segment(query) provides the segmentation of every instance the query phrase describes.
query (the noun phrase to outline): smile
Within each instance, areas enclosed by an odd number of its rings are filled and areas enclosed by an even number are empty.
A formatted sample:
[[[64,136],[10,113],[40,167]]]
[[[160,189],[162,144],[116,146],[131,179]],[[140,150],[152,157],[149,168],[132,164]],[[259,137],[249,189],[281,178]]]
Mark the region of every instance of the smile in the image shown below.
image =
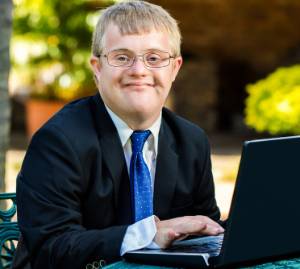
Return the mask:
[[[142,87],[145,86],[152,87],[155,85],[151,83],[150,83],[132,82],[134,83],[126,83],[123,85],[128,86]]]

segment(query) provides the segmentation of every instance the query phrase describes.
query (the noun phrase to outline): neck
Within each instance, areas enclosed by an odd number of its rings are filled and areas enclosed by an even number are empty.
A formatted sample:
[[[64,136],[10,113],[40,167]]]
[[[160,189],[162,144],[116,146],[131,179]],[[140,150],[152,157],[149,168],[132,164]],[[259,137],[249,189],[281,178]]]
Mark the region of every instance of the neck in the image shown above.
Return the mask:
[[[150,128],[155,122],[158,118],[160,114],[157,114],[150,118],[145,118],[140,115],[131,116],[133,115],[123,117],[118,115],[132,130],[146,130]]]

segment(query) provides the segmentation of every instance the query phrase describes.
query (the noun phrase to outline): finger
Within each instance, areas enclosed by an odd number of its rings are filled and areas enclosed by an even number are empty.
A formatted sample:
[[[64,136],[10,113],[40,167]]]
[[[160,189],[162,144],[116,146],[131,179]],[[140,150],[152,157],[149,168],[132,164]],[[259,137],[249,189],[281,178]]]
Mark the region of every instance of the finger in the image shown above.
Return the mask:
[[[223,228],[221,229],[217,227],[207,224],[205,229],[203,229],[197,233],[192,234],[195,235],[218,235],[224,232],[224,229]]]
[[[189,236],[189,234],[185,234],[181,235],[174,240],[179,241],[183,240]]]
[[[218,223],[208,217],[200,215],[196,215],[198,216],[195,216],[197,220],[198,219],[200,221],[204,222],[213,227],[218,228],[219,233],[220,232],[224,232],[224,228]]]
[[[177,232],[181,234],[202,235],[217,235],[224,232],[224,230],[221,226],[217,225],[213,225],[206,223],[193,220],[195,221],[190,221],[185,223],[181,223],[175,226],[174,229]]]
[[[200,215],[196,215],[194,216],[189,216],[179,217],[167,220],[162,222],[164,227],[170,227],[175,225],[179,223],[197,221],[209,224],[216,227],[221,227],[219,224],[210,218],[206,216]]]
[[[185,234],[200,233],[201,231],[206,229],[206,225],[208,224],[198,221],[190,221],[186,222],[180,223],[176,225],[175,225],[173,229],[178,233],[181,234]]]
[[[195,215],[197,216],[189,216],[179,217],[167,220],[161,221],[157,221],[156,224],[158,228],[169,228],[174,229],[180,233],[184,233],[182,232],[188,230],[195,232],[196,234],[197,232],[202,230],[202,226],[203,224],[207,224],[216,229],[216,233],[220,233],[224,232],[224,229],[219,224],[208,217],[200,215]],[[211,233],[213,229],[214,228],[210,228],[208,232]],[[200,225],[200,227],[195,227],[198,225]],[[199,224],[195,224],[195,223],[199,223]]]

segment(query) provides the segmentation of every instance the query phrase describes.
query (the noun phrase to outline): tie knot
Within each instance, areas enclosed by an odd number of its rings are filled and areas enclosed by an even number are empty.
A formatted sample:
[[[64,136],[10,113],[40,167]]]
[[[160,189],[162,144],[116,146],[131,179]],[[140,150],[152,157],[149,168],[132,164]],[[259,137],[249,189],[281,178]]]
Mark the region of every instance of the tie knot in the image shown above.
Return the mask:
[[[144,130],[146,131],[134,131],[131,136],[132,148],[132,152],[134,153],[138,152],[142,152],[143,147],[145,142],[149,136],[151,132],[148,130]]]

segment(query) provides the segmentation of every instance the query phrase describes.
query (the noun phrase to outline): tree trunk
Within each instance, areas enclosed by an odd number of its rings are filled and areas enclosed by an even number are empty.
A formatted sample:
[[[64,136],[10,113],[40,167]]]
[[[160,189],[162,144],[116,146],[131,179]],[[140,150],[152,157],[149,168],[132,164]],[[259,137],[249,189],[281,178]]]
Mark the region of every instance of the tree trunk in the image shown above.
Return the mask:
[[[5,184],[4,180],[5,172],[5,159],[6,151],[8,147],[9,140],[10,120],[10,106],[8,90],[8,78],[10,66],[9,47],[12,25],[12,0],[0,0],[0,35],[1,39],[0,44],[0,190],[1,192],[5,191]]]

